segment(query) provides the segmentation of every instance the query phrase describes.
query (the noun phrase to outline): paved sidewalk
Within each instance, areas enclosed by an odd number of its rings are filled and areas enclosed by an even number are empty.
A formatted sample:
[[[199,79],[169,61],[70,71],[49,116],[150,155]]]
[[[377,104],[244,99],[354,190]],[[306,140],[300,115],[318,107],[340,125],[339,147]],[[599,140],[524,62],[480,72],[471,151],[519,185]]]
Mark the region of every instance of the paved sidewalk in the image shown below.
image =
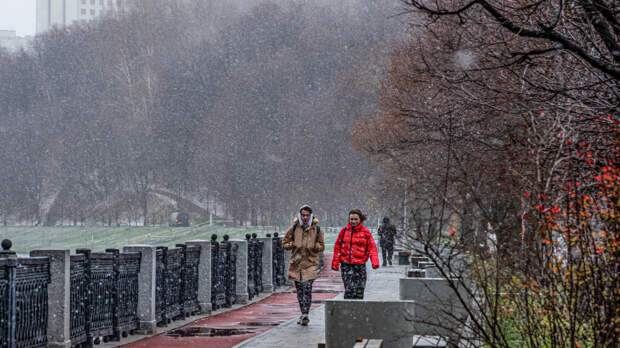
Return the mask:
[[[136,340],[131,343],[124,340],[123,347],[132,348],[139,348],[198,347],[209,347],[228,348],[261,334],[277,326],[291,322],[295,323],[300,314],[296,296],[295,286],[283,288],[278,292],[261,299],[254,303],[221,313],[215,313],[211,316],[182,323],[177,329],[171,327],[160,329],[157,335],[149,337],[129,336]],[[324,268],[315,282],[313,288],[313,303],[311,309],[322,307],[323,300],[334,298],[343,291],[343,287],[339,272],[334,272],[328,268]],[[205,331],[210,329],[222,329],[243,330],[244,333],[226,336],[206,336]],[[330,265],[332,253],[325,253],[326,265]],[[194,335],[186,337],[185,333],[192,330],[199,331]],[[118,346],[118,343],[112,344],[108,343],[109,346]]]
[[[308,348],[317,348],[318,343],[325,341],[324,313],[324,304],[310,312],[310,323],[307,327],[303,327],[296,324],[296,319],[290,320],[274,328],[234,346],[234,348],[281,348],[285,347]],[[398,279],[404,277],[407,266],[390,266],[376,270],[372,270],[368,262],[367,267],[368,276],[367,285],[364,298],[370,300],[398,300],[399,296],[399,284]],[[342,298],[344,294],[340,293],[336,298]],[[336,279],[341,280],[338,275]]]
[[[294,287],[281,288],[279,292],[269,295],[262,294],[256,302],[243,306],[238,305],[224,312],[219,311],[206,318],[193,318],[183,322],[177,322],[176,329],[172,327],[158,329],[158,334],[148,337],[132,335],[121,342],[102,344],[102,348],[120,346],[131,348],[206,347],[228,348],[232,347],[255,348],[281,348],[285,347],[308,348],[316,348],[319,343],[325,341],[324,314],[324,299],[342,298],[343,287],[340,272],[335,272],[330,269],[332,253],[325,253],[325,268],[321,271],[313,286],[313,302],[310,314],[310,324],[304,327],[296,324],[299,314],[299,310]],[[393,266],[372,270],[368,262],[367,267],[368,276],[365,299],[374,300],[393,300],[398,299],[399,284],[397,280],[405,274],[406,266]],[[201,330],[206,328],[245,330],[247,333],[229,336],[207,336],[199,333],[193,336],[182,336],[178,330]]]

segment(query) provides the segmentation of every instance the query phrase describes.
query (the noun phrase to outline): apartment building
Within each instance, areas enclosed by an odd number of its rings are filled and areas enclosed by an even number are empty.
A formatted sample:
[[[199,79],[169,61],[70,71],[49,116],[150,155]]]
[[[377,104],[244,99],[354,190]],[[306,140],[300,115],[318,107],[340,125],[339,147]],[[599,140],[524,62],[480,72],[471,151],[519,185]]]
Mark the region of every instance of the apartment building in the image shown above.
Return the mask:
[[[36,33],[44,32],[55,26],[66,26],[79,21],[89,21],[107,13],[115,11],[121,11],[127,8],[127,3],[133,0],[37,0],[36,7]]]

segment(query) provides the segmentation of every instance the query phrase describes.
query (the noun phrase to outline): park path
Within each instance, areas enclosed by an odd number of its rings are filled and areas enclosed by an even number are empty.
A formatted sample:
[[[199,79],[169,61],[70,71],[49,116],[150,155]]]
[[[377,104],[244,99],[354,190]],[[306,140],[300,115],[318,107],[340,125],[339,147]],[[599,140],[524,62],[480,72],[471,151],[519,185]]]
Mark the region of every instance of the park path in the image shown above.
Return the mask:
[[[240,308],[197,320],[179,328],[174,329],[121,346],[129,348],[203,347],[222,348],[231,347],[264,333],[273,328],[297,318],[300,314],[294,286],[285,288],[282,292],[275,293],[259,301]],[[311,310],[324,306],[321,301],[333,298],[343,291],[343,286],[339,272],[334,272],[330,268],[333,253],[325,253],[324,259],[326,267],[320,272],[313,286],[313,302]],[[204,327],[222,329],[237,329],[250,331],[248,333],[231,336],[183,336],[175,335],[180,329],[184,331],[200,330]]]
[[[325,342],[325,317],[324,306],[320,306],[310,312],[310,323],[306,328],[295,324],[296,320],[290,320],[260,335],[251,338],[235,346],[234,348],[281,348],[285,347],[306,348],[318,348],[318,343]],[[398,265],[383,267],[376,270],[371,270],[369,261],[366,265],[368,275],[364,300],[379,301],[383,301],[387,300],[394,301],[399,299],[399,280],[403,275],[409,266],[403,265]],[[338,281],[341,282],[340,272],[332,272]],[[343,295],[342,293],[337,296],[338,299],[342,299]]]

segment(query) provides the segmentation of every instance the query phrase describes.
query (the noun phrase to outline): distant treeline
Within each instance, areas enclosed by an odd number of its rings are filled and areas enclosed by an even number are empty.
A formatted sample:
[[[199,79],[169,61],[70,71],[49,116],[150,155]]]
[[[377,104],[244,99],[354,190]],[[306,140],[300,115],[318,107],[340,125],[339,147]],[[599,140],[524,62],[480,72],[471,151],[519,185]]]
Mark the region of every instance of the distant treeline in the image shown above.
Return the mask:
[[[247,8],[225,1],[180,1],[158,0],[144,2],[127,13],[104,17],[96,21],[52,30],[36,37],[29,49],[14,53],[0,51],[0,216],[4,223],[24,222],[43,224],[101,222],[109,225],[138,218],[148,225],[178,206],[156,200],[155,190],[164,190],[174,196],[215,203],[226,210],[216,212],[242,222],[267,224],[286,223],[299,203],[312,204],[321,217],[338,223],[351,207],[368,206],[368,185],[376,175],[370,162],[351,148],[350,129],[358,116],[376,112],[378,94],[389,63],[389,46],[402,30],[392,15],[395,9],[373,1],[303,2],[264,2]]]

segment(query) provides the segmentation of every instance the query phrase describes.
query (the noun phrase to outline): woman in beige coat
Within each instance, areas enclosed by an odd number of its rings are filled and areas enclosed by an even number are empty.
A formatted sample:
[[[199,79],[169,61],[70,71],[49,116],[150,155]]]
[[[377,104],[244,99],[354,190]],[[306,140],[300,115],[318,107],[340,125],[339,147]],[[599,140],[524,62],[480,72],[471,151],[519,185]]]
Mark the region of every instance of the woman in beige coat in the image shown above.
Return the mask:
[[[317,220],[312,215],[312,209],[307,205],[301,206],[297,219],[295,217],[293,226],[288,229],[282,243],[283,249],[292,251],[289,267],[288,278],[295,282],[298,300],[301,312],[301,315],[297,323],[305,326],[309,324],[309,319],[308,315],[312,299],[312,284],[318,273],[319,259],[318,253],[324,250],[324,239]]]

